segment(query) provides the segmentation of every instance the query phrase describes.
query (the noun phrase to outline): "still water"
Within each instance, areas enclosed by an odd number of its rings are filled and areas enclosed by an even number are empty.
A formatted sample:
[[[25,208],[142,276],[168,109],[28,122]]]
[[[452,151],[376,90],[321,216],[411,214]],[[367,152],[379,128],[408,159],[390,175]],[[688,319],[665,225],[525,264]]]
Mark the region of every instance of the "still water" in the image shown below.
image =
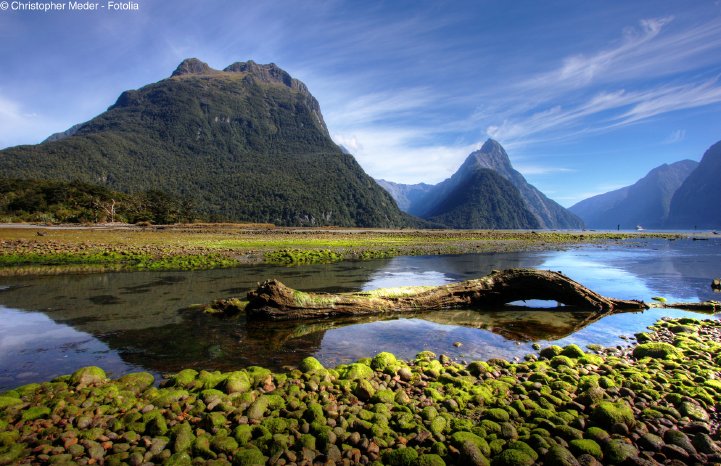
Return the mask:
[[[531,344],[599,344],[610,346],[626,343],[622,338],[643,330],[662,316],[707,316],[678,310],[658,310],[609,316],[589,324],[587,313],[547,309],[547,302],[531,302],[522,307],[508,306],[491,311],[458,310],[356,319],[335,319],[297,323],[247,322],[243,316],[228,320],[207,316],[190,306],[223,297],[240,296],[266,278],[277,278],[292,287],[308,291],[336,292],[408,285],[436,285],[485,275],[494,269],[522,267],[557,270],[604,295],[620,298],[649,300],[660,295],[671,301],[695,301],[721,298],[710,289],[711,279],[721,276],[721,239],[707,240],[630,240],[602,246],[582,246],[560,251],[410,257],[287,268],[266,266],[191,272],[144,272],[0,278],[0,390],[69,373],[85,365],[100,365],[114,377],[133,371],[146,370],[159,375],[188,367],[227,370],[249,365],[262,365],[276,370],[292,366],[310,354],[330,366],[387,351],[408,359],[424,349],[462,360],[521,357],[532,351]]]

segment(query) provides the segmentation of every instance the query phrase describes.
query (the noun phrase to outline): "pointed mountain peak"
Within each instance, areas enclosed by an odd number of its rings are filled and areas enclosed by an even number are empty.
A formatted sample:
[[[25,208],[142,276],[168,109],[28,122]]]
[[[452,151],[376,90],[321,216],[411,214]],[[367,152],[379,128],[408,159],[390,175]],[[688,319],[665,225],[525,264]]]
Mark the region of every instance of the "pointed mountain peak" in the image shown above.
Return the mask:
[[[462,168],[470,169],[475,167],[495,170],[508,179],[512,178],[514,171],[509,158],[503,147],[496,141],[489,138],[480,149],[471,153],[466,160]]]
[[[488,153],[497,152],[501,152],[505,154],[505,150],[504,149],[499,142],[491,138],[490,138],[485,141],[479,152]]]
[[[196,58],[189,58],[184,60],[180,64],[172,74],[171,77],[186,75],[191,74],[207,74],[212,73],[217,71],[213,69],[207,64]]]

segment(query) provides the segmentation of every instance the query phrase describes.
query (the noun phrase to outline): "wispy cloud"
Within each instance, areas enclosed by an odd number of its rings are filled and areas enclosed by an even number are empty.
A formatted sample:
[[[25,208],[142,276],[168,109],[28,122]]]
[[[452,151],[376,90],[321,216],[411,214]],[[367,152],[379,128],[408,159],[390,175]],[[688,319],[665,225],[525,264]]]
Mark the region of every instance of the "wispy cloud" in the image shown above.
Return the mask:
[[[511,143],[532,138],[540,133],[544,134],[546,139],[558,139],[561,132],[561,139],[573,139],[593,133],[602,132],[636,123],[658,115],[684,109],[701,107],[721,102],[721,88],[718,77],[705,81],[679,85],[664,85],[636,91],[626,91],[622,89],[609,92],[604,90],[584,100],[556,106],[530,114],[521,114],[507,119],[497,125],[489,125],[485,131],[491,137]],[[568,131],[582,126],[582,131]]]
[[[425,107],[433,103],[438,98],[426,88],[410,88],[408,89],[401,89],[394,92],[384,92],[365,94],[333,105],[327,116],[328,121],[332,121],[333,126],[338,128],[355,127],[361,127],[371,123],[390,120],[397,120],[405,116],[416,115]]]
[[[671,32],[672,17],[641,20],[640,27],[626,29],[617,45],[589,55],[575,55],[564,58],[560,66],[553,70],[537,74],[498,93],[494,108],[499,109],[496,119],[486,126],[486,134],[510,145],[521,145],[525,142],[554,141],[573,139],[630,125],[666,113],[721,103],[721,89],[718,76],[708,77],[684,78],[683,85],[661,78],[672,72],[690,72],[709,60],[709,50],[721,51],[721,21],[718,17],[691,29],[679,28]]]
[[[685,139],[686,134],[686,130],[680,129],[672,132],[663,142],[666,144],[673,144],[681,141]]]
[[[531,89],[546,88],[552,87],[557,90],[581,87],[589,84],[610,72],[616,72],[615,67],[629,58],[643,53],[643,48],[659,35],[664,26],[673,21],[672,17],[658,18],[640,20],[640,30],[635,28],[627,28],[624,32],[619,45],[588,55],[578,54],[564,58],[562,64],[559,68],[535,76],[520,83],[519,88]]]

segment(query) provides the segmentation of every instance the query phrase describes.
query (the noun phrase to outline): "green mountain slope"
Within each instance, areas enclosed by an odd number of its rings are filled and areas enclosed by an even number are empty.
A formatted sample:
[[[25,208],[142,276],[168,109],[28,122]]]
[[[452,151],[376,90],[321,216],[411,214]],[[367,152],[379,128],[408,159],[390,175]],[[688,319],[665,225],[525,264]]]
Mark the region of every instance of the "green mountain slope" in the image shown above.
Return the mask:
[[[492,170],[478,167],[469,167],[437,204],[424,213],[424,218],[453,228],[474,229],[522,229],[539,228],[540,224],[536,218],[526,207],[518,189],[510,182]]]
[[[390,196],[366,174],[351,155],[344,154],[331,140],[316,101],[304,85],[273,64],[236,63],[222,71],[214,70],[195,58],[182,62],[171,77],[139,89],[124,92],[108,110],[90,121],[35,146],[20,146],[0,151],[0,172],[6,177],[31,179],[78,180],[129,193],[158,190],[192,202],[199,217],[211,220],[266,222],[282,225],[324,225],[389,227],[413,224],[414,220],[399,210]]]

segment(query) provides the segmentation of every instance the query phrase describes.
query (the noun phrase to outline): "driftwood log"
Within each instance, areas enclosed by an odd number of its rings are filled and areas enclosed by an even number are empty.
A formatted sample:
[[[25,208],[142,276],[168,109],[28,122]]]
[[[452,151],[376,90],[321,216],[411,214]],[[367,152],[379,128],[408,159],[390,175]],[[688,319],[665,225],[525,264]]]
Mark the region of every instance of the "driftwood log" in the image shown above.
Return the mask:
[[[510,269],[495,272],[481,278],[439,286],[400,287],[361,292],[333,294],[307,293],[292,289],[276,280],[269,280],[259,285],[257,289],[248,293],[248,303],[245,308],[247,317],[270,320],[285,320],[365,315],[454,308],[492,308],[516,301],[533,299],[554,301],[588,311],[593,310],[602,315],[619,311],[635,311],[649,309],[649,305],[641,301],[616,299],[602,296],[558,272],[527,269]]]

